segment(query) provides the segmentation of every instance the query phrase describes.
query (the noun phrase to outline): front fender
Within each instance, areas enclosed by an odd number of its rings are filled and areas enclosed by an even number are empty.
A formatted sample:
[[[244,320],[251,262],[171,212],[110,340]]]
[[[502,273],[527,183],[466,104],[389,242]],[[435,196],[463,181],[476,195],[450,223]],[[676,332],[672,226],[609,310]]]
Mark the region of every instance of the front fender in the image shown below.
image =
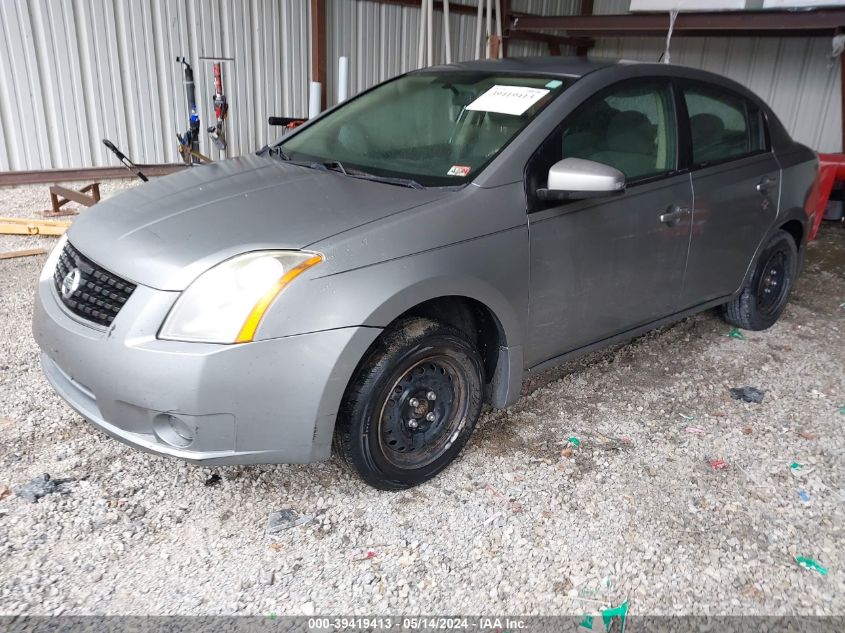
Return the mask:
[[[528,302],[528,261],[527,230],[523,225],[507,230],[438,248],[353,269],[335,272],[330,270],[320,277],[320,264],[285,289],[271,307],[258,328],[256,339],[265,339],[346,327],[365,326],[383,328],[408,309],[431,299],[447,296],[461,296],[477,300],[489,308],[501,324],[508,346],[522,345]]]
[[[378,331],[415,306],[432,299],[449,296],[467,297],[485,305],[497,320],[505,339],[500,345],[498,361],[489,396],[493,406],[504,407],[519,397],[523,368],[522,346],[528,307],[528,247],[526,226],[517,227],[422,252],[348,270],[336,272],[329,270],[322,276],[318,276],[320,264],[309,270],[310,277],[293,282],[275,302],[259,327],[256,338],[266,339],[340,328],[362,326]]]

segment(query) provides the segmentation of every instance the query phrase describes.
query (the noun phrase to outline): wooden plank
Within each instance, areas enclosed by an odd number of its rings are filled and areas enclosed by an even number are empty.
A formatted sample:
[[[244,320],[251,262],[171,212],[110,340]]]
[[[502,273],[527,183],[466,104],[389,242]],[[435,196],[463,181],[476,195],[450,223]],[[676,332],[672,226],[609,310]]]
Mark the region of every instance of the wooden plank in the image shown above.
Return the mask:
[[[18,258],[24,257],[35,256],[47,254],[48,250],[39,248],[40,249],[32,249],[13,251],[0,253],[0,260]]]
[[[69,221],[53,220],[49,220],[30,218],[6,217],[0,217],[0,222],[6,223],[27,225],[32,224],[56,227],[67,227],[72,223]]]
[[[70,201],[76,202],[86,207],[94,206],[99,200],[99,192],[95,195],[90,196],[86,195],[84,191],[76,191],[60,185],[54,185],[49,188],[50,193],[57,196],[61,196]],[[60,200],[58,204],[53,207],[62,206],[63,203]]]
[[[10,218],[0,217],[0,234],[23,235],[34,235],[59,236],[63,234],[72,223],[68,221],[27,219],[19,218]]]

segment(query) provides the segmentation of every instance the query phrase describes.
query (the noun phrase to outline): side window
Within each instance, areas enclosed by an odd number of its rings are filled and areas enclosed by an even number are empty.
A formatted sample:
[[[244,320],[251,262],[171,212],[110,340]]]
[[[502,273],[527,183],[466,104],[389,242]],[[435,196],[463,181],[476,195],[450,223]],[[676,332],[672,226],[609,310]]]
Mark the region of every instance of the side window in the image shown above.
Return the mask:
[[[706,163],[720,162],[737,158],[765,150],[765,138],[762,116],[755,104],[741,97],[714,87],[704,86],[690,86],[683,89],[684,98],[689,117],[690,131],[694,164],[699,165]]]
[[[587,159],[606,164],[621,170],[629,181],[656,176],[672,171],[676,166],[676,139],[673,101],[669,87],[664,83],[638,83],[619,87],[598,95],[584,104],[565,121],[562,127],[561,156]]]

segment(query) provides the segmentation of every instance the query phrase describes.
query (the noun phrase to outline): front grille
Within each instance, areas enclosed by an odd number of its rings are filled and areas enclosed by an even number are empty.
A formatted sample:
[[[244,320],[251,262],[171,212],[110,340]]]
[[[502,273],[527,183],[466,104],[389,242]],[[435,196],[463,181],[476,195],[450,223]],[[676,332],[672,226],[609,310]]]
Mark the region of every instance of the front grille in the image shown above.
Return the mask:
[[[109,326],[135,289],[135,285],[111,273],[85,257],[67,241],[60,256],[54,275],[54,282],[59,298],[72,313],[102,326]],[[66,297],[62,291],[65,278],[75,269],[80,270],[80,279],[78,287]]]

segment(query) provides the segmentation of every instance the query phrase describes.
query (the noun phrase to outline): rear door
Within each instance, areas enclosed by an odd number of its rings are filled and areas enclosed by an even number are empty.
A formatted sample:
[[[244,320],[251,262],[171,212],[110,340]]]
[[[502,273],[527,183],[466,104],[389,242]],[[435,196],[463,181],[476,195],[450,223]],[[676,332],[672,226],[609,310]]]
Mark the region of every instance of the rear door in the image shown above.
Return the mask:
[[[637,79],[616,84],[595,95],[572,113],[538,149],[526,168],[526,186],[529,203],[530,271],[530,301],[526,359],[529,366],[676,312],[681,292],[689,238],[692,198],[689,174],[677,170],[678,147],[674,95],[669,82],[663,79]],[[587,159],[614,166],[626,175],[627,188],[623,194],[568,202],[541,202],[533,195],[537,188],[545,187],[549,167],[566,156]]]
[[[683,307],[688,307],[731,294],[739,288],[755,251],[777,215],[780,186],[780,170],[768,142],[764,118],[759,108],[753,101],[721,87],[705,83],[678,82],[682,127],[688,130],[689,150],[694,197],[691,240],[682,300]]]

